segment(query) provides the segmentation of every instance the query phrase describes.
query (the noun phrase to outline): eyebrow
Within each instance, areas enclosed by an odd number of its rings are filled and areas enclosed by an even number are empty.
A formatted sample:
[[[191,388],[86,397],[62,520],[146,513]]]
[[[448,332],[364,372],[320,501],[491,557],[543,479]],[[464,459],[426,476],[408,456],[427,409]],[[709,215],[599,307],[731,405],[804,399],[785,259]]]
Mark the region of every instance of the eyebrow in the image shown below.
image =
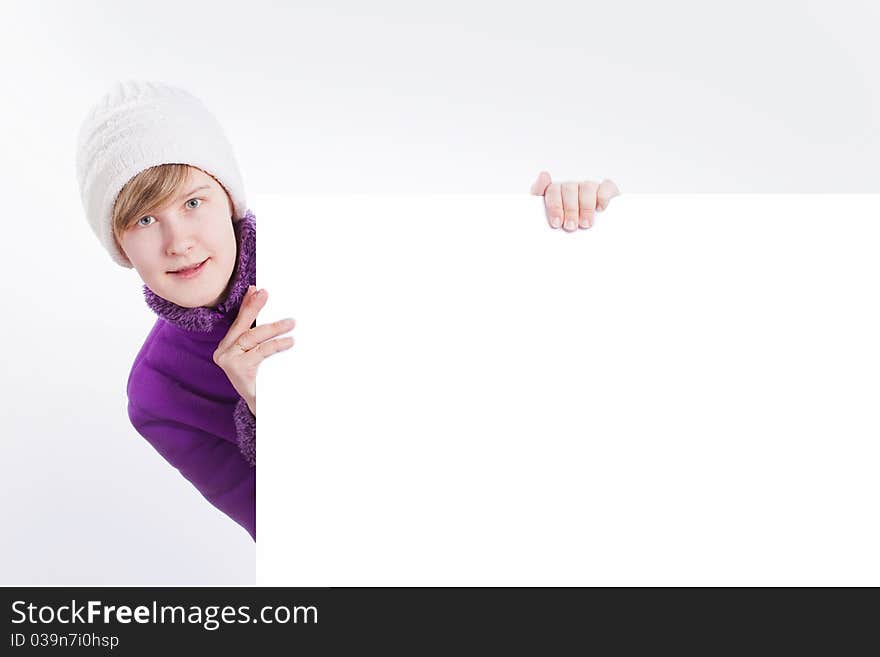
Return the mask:
[[[208,184],[204,184],[193,189],[177,197],[176,201],[180,201],[180,200],[193,194],[201,190],[208,189],[212,188]]]

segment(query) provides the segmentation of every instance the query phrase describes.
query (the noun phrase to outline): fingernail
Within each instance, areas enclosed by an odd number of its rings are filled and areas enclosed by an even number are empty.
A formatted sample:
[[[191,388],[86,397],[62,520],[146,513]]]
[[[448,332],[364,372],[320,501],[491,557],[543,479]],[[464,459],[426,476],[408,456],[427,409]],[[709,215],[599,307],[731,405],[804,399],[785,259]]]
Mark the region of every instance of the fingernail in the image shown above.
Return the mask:
[[[554,228],[559,228],[561,225],[561,218],[557,216],[553,216],[555,217],[551,217],[551,226]]]
[[[573,230],[576,226],[575,222],[573,219],[569,219],[565,221],[565,229],[569,230]]]

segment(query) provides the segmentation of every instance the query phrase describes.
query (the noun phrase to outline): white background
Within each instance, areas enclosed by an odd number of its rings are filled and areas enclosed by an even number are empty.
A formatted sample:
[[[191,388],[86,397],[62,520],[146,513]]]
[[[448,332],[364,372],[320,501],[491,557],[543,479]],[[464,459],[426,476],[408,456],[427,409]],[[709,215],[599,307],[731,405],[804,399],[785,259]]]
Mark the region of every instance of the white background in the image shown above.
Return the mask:
[[[567,234],[547,227],[539,199],[512,195],[259,197],[266,211],[310,219],[263,226],[258,278],[275,294],[264,310],[267,318],[297,317],[293,351],[265,362],[261,371],[258,583],[308,586],[381,585],[880,585],[878,514],[880,438],[880,320],[876,300],[879,195],[637,195],[615,198],[590,231]]]
[[[43,2],[7,0],[0,5],[0,56],[4,94],[0,117],[0,182],[7,221],[0,284],[4,308],[2,328],[0,519],[4,528],[0,583],[253,583],[255,550],[248,535],[208,504],[132,430],[125,413],[125,377],[154,318],[143,302],[137,274],[114,265],[85,224],[74,174],[75,133],[89,108],[118,78],[148,78],[182,85],[204,100],[224,125],[235,147],[250,197],[259,192],[524,193],[539,169],[547,167],[556,178],[612,178],[627,192],[877,192],[879,54],[874,33],[879,10],[870,2],[742,2],[725,7],[693,2],[545,2],[539,6],[492,2],[397,3],[153,2]],[[304,219],[270,214],[253,203],[260,225]],[[746,214],[735,219],[738,230],[750,225]],[[393,236],[403,250],[409,235]]]

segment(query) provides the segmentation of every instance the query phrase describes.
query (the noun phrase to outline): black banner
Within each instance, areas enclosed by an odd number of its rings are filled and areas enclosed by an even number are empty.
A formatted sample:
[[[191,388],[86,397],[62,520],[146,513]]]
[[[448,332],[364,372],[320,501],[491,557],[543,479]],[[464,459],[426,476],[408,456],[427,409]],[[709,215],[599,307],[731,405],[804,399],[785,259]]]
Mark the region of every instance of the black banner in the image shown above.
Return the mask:
[[[367,649],[415,654],[440,649],[456,653],[493,652],[504,646],[544,654],[568,653],[602,645],[612,652],[628,653],[646,646],[686,649],[790,650],[793,644],[806,641],[812,649],[826,648],[836,653],[861,643],[860,636],[873,626],[878,597],[873,589],[777,589],[379,588],[201,587],[11,587],[3,589],[5,632],[1,654],[11,655],[50,651],[60,655],[86,651],[90,654],[177,654],[185,650],[220,650],[222,654],[269,649],[318,654],[346,654]]]

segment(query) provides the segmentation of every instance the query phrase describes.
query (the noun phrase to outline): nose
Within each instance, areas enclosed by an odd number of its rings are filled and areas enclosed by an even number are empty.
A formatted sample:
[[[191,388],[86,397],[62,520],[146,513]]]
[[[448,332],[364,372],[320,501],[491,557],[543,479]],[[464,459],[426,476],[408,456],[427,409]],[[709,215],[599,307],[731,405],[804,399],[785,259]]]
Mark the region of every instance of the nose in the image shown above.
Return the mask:
[[[168,218],[164,221],[165,235],[165,247],[166,255],[171,256],[185,255],[195,245],[195,240],[188,222],[176,217]]]

